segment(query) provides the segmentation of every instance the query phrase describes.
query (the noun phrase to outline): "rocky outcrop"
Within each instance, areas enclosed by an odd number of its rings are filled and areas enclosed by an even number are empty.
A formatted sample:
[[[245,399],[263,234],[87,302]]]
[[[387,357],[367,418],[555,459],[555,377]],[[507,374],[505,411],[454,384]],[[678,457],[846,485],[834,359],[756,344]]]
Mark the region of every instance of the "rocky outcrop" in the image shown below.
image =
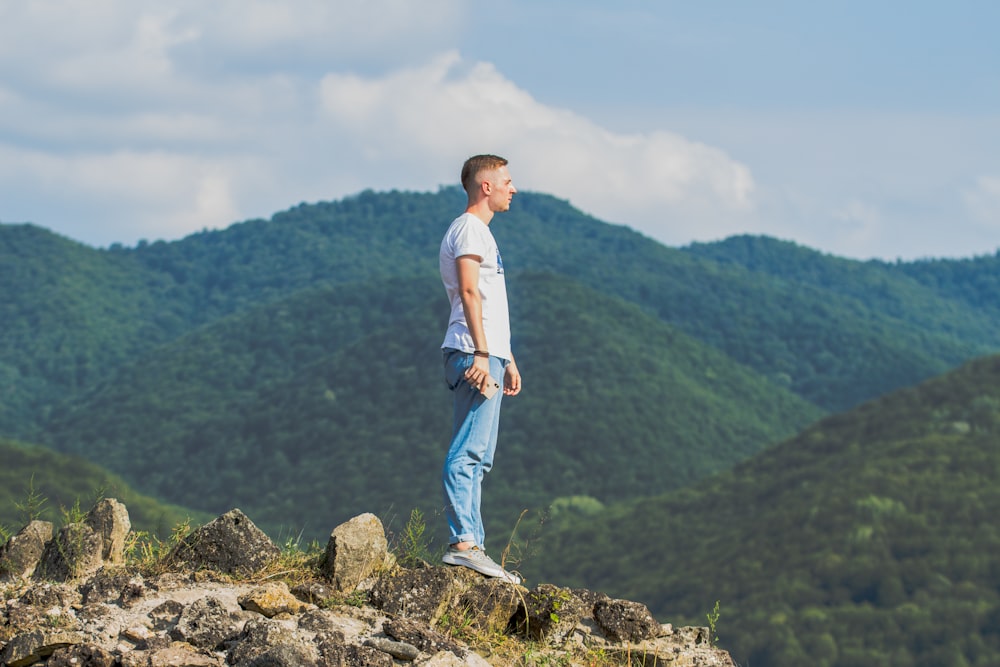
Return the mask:
[[[707,628],[674,628],[658,623],[643,605],[595,593],[543,584],[531,590],[461,568],[426,565],[411,569],[399,568],[388,554],[381,522],[372,515],[363,515],[336,528],[317,566],[298,573],[292,585],[278,577],[286,572],[269,567],[281,551],[244,515],[235,509],[187,536],[164,560],[172,569],[155,575],[137,573],[122,558],[124,507],[111,501],[68,532],[65,527],[44,539],[42,546],[27,550],[24,530],[0,548],[0,554],[19,553],[15,566],[4,569],[8,582],[0,585],[0,664],[15,667],[165,667],[179,665],[194,667],[312,667],[368,665],[432,667],[523,664],[517,645],[560,664],[635,664],[686,667],[733,666],[728,654],[712,646]],[[58,571],[45,558],[52,550],[65,555],[66,539],[80,539],[82,557],[64,559],[71,566]],[[505,651],[483,651],[484,638],[504,637]],[[35,526],[29,534],[45,537],[45,527]],[[43,581],[42,571],[58,572],[59,577]]]
[[[167,556],[167,562],[173,566],[191,569],[208,569],[235,576],[251,576],[261,570],[281,552],[276,546],[240,509],[234,509],[186,536]]]
[[[0,582],[8,582],[31,576],[53,534],[53,524],[46,521],[33,520],[0,548]]]

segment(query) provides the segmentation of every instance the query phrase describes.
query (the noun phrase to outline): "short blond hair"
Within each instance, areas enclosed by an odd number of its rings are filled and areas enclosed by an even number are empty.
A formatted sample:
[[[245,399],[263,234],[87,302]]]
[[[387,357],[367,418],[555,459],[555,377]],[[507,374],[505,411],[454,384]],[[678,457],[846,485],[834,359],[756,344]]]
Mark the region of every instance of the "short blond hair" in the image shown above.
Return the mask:
[[[467,194],[471,194],[480,185],[476,181],[478,174],[484,171],[492,171],[508,164],[508,160],[499,156],[488,154],[483,154],[470,157],[464,163],[461,173],[461,182]]]

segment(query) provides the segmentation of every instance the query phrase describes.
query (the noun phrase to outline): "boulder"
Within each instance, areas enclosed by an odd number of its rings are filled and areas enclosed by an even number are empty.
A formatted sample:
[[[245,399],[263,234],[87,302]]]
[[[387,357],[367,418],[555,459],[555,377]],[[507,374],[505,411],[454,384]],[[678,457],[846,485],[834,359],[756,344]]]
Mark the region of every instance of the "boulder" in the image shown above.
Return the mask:
[[[646,606],[640,603],[626,600],[605,599],[599,601],[594,605],[593,614],[594,618],[606,636],[613,641],[624,642],[638,642],[658,636],[662,631],[662,626],[652,615]]]
[[[70,581],[90,576],[106,564],[115,565],[123,563],[125,540],[131,528],[128,512],[123,504],[113,499],[103,499],[95,505],[82,521],[65,525],[46,544],[33,575],[35,579],[58,581]]]
[[[110,652],[98,646],[91,644],[82,644],[56,650],[46,663],[46,667],[115,667],[119,664],[116,657]]]
[[[102,555],[104,548],[102,536],[85,522],[64,525],[52,539],[48,541],[33,575],[33,579],[63,582],[79,579],[96,573],[101,567],[103,563]]]
[[[35,630],[30,632],[22,633],[12,638],[0,652],[0,665],[7,667],[26,667],[52,655],[56,650],[84,642],[83,637],[79,632],[56,630]]]
[[[286,583],[278,581],[276,582],[269,582],[250,591],[239,597],[239,604],[244,609],[258,613],[266,617],[271,618],[280,614],[298,614],[306,610],[310,606],[292,595]]]
[[[517,630],[532,639],[544,641],[551,645],[562,645],[582,619],[591,616],[593,607],[587,600],[568,588],[562,588],[549,584],[541,584],[531,591],[525,596],[525,603],[516,620]]]
[[[34,571],[44,551],[46,543],[53,537],[53,524],[46,521],[34,520],[9,539],[0,549],[0,582],[9,582],[30,577]]]
[[[367,513],[355,517],[333,529],[321,565],[321,571],[331,580],[337,592],[353,592],[362,581],[381,568],[387,560],[388,544],[383,525],[375,514]]]
[[[237,665],[249,664],[275,647],[292,644],[298,641],[297,634],[280,623],[264,618],[259,618],[248,621],[236,639],[234,648],[229,652],[227,660],[230,664]]]
[[[101,537],[102,543],[101,558],[106,563],[116,565],[124,562],[124,550],[127,537],[131,529],[130,518],[126,506],[115,499],[106,498],[99,501],[90,511],[84,521],[88,525]]]
[[[167,562],[196,569],[204,568],[235,576],[250,576],[263,570],[281,551],[240,509],[234,509],[194,531],[180,542],[168,555]]]
[[[437,624],[451,608],[454,600],[470,587],[474,580],[481,580],[481,576],[474,572],[465,568],[452,568],[437,567],[428,569],[408,570],[381,577],[370,592],[369,602],[390,616],[416,619],[431,625]]]
[[[216,651],[221,648],[224,642],[237,636],[241,630],[240,623],[220,599],[210,596],[195,601],[184,609],[175,627],[170,632],[171,637],[177,641],[183,641],[197,648]]]
[[[460,595],[454,605],[454,613],[472,628],[487,634],[502,634],[506,632],[512,620],[522,607],[523,589],[499,578],[490,578],[477,581]]]
[[[423,652],[431,655],[443,652],[449,652],[459,658],[465,658],[468,651],[445,635],[432,629],[426,624],[411,619],[397,618],[385,622],[383,629],[384,633],[400,642],[406,643],[414,646]]]

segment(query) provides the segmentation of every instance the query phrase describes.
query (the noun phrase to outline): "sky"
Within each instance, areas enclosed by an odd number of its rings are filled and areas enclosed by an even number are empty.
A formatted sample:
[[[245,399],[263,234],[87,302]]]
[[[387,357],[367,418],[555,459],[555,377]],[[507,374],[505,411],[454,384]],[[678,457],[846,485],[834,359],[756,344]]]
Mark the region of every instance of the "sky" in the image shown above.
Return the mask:
[[[1000,4],[994,0],[843,0],[815,3],[785,1],[563,0],[423,0],[0,0],[0,224],[30,222],[94,247],[168,239],[273,214],[299,204],[339,199],[367,189],[429,191],[457,183],[462,161],[476,152],[503,155],[518,190],[549,193],[606,222],[627,225],[669,246],[715,241],[735,234],[764,234],[848,258],[898,260],[995,254],[1000,244]]]

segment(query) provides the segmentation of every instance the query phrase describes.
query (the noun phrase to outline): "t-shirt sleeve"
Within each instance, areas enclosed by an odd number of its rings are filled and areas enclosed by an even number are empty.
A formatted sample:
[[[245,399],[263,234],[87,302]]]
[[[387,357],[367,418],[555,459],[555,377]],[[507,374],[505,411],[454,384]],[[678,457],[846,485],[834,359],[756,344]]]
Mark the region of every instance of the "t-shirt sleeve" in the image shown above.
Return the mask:
[[[480,257],[480,259],[487,257],[490,245],[488,240],[473,224],[464,224],[457,232],[454,241],[454,255],[456,258],[467,255],[474,255]]]

